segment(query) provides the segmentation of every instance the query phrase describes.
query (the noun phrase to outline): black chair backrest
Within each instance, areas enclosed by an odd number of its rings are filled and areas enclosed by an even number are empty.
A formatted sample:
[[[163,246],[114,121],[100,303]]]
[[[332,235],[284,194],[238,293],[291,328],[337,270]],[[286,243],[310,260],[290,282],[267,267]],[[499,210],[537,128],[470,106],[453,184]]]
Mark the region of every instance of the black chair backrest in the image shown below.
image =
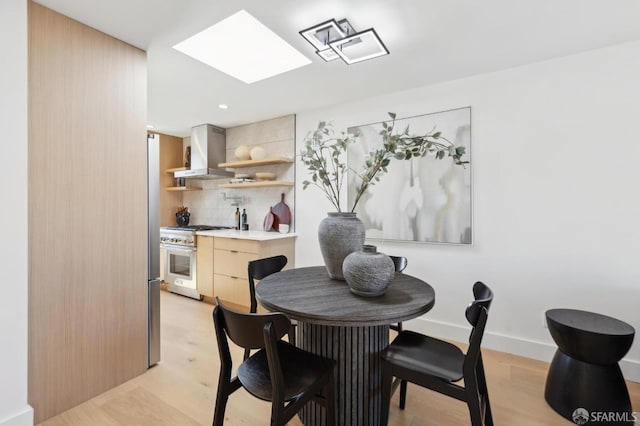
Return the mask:
[[[389,256],[394,263],[396,273],[397,272],[402,272],[407,266],[408,262],[406,257],[396,256]]]
[[[279,255],[271,257],[256,260],[248,262],[248,270],[249,276],[253,277],[253,279],[260,280],[274,273],[281,271],[286,265],[288,261],[287,257],[283,255]]]
[[[481,310],[484,308],[488,313],[493,297],[493,293],[490,288],[478,280],[473,287],[474,301],[470,303],[466,309],[465,315],[468,321],[474,328],[477,325]]]
[[[480,349],[490,306],[493,299],[493,293],[490,288],[483,283],[478,281],[473,286],[474,301],[466,308],[465,314],[468,321],[473,327],[470,335],[468,348],[463,367],[466,381],[470,374],[475,371],[478,367],[482,368],[481,362],[477,362],[481,359],[481,353]]]
[[[224,306],[216,297],[217,305],[214,310],[214,321],[222,320],[221,328],[225,330],[228,337],[237,345],[246,349],[259,349],[265,347],[264,328],[267,323],[271,323],[274,331],[275,339],[278,340],[290,331],[291,323],[287,316],[281,313],[276,313],[256,314],[236,311]]]
[[[281,271],[288,262],[287,257],[283,255],[278,255],[276,256],[260,259],[248,262],[248,272],[250,292],[250,312],[256,313],[257,309],[257,303],[255,295],[255,284],[254,280],[260,280],[274,273]]]

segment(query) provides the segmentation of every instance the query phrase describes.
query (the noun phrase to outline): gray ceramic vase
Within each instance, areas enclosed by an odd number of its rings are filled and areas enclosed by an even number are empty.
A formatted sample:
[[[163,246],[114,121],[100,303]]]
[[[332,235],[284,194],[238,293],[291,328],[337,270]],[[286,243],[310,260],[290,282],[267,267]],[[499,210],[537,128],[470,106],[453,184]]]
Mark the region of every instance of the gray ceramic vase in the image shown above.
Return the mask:
[[[356,213],[329,212],[327,217],[321,221],[318,230],[318,238],[321,251],[326,268],[329,275],[332,279],[340,280],[344,280],[342,265],[345,258],[351,253],[360,250],[365,241],[365,227],[361,220],[357,218]]]
[[[377,252],[376,246],[370,245],[363,245],[361,251],[351,253],[345,259],[343,265],[343,273],[351,292],[358,295],[368,297],[373,297],[383,295],[395,276],[395,267],[393,262],[390,257],[383,253]]]

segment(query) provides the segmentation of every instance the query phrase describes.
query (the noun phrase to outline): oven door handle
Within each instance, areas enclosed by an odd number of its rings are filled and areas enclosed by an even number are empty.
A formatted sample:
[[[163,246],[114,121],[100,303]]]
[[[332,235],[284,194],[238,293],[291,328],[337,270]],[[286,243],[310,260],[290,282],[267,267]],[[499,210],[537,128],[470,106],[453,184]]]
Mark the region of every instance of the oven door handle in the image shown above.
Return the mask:
[[[176,252],[189,253],[195,252],[197,250],[195,247],[187,248],[179,246],[171,245],[163,244],[165,245],[161,245],[161,248],[172,251]]]

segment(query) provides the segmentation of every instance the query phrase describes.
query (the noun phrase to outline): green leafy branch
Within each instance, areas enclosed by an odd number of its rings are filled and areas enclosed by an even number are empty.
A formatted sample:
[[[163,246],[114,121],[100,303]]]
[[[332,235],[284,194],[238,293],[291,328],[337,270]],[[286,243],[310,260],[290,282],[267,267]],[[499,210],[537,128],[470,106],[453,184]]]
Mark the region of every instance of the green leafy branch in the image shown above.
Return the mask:
[[[342,154],[346,151],[349,144],[354,142],[354,137],[342,133],[342,138],[333,137],[334,132],[331,124],[321,121],[315,131],[309,133],[305,139],[305,147],[301,152],[301,158],[311,175],[311,180],[303,180],[303,190],[310,185],[318,186],[338,211],[341,212],[340,201],[340,194],[347,172],[347,168],[340,158]]]

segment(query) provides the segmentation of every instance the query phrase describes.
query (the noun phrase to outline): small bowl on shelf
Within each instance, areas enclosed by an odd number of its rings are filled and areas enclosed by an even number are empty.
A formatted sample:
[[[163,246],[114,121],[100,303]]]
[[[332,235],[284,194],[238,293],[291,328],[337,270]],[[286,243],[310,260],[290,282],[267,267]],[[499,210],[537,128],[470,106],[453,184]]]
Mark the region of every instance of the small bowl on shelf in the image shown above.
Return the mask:
[[[257,179],[260,180],[265,181],[274,180],[276,176],[276,174],[275,173],[267,172],[256,172],[255,174]]]

